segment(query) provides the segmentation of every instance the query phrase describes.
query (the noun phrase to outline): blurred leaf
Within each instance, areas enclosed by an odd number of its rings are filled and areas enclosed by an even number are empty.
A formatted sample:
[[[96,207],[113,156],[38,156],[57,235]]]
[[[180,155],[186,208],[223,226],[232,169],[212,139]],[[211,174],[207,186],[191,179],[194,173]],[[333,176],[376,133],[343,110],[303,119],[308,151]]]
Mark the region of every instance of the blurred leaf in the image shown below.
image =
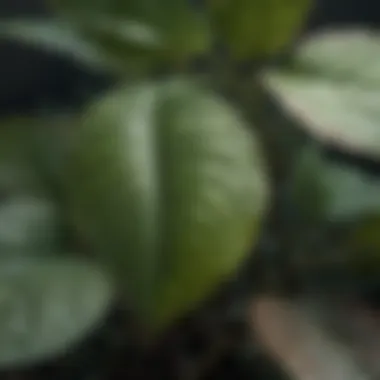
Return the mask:
[[[151,69],[157,62],[164,47],[164,42],[163,37],[157,29],[151,27],[147,24],[140,23],[133,20],[125,19],[121,21],[113,18],[109,18],[103,17],[88,21],[80,25],[82,34],[98,48],[114,65],[121,72],[133,72],[138,71],[143,73],[147,70]]]
[[[62,125],[66,126],[68,119],[22,117],[3,120],[0,124],[0,257],[5,255],[9,256],[18,255],[45,254],[51,251],[61,251],[63,221],[60,205],[53,203],[56,195],[50,185],[48,175],[55,178],[62,169],[63,152],[67,147],[66,141],[70,140],[63,132]],[[44,139],[39,140],[44,131]]]
[[[0,267],[0,367],[31,365],[63,353],[90,333],[105,315],[110,303],[112,292],[110,284],[104,275],[96,268],[88,264],[69,259],[59,259],[49,260],[45,258],[41,260],[31,260],[3,261]]]
[[[7,255],[30,253],[44,254],[58,249],[60,234],[60,216],[56,205],[50,200],[39,197],[27,196],[15,196],[6,199],[4,202],[0,202],[0,256]]]
[[[105,56],[94,46],[83,38],[79,32],[75,29],[73,25],[68,22],[57,20],[40,20],[19,19],[10,21],[2,21],[0,24],[0,36],[34,46],[35,47],[73,59],[82,64],[99,69],[103,69],[108,63]]]
[[[369,310],[356,310],[347,306],[340,298],[333,301],[324,294],[322,298],[311,294],[306,297],[287,300],[274,297],[256,297],[251,312],[251,325],[255,330],[255,334],[264,348],[283,369],[288,378],[299,380],[325,380],[329,379],[340,380],[368,380],[378,378],[379,374],[377,355],[379,349],[378,340],[378,329],[373,322],[369,323],[369,318],[359,318],[360,314],[369,316]],[[366,342],[364,338],[369,336],[377,338]]]
[[[185,80],[174,80],[162,83],[146,83],[129,87],[121,87],[89,107],[78,128],[77,144],[67,171],[67,187],[69,202],[79,228],[92,244],[99,257],[116,275],[129,295],[136,310],[152,329],[164,327],[180,315],[193,308],[213,291],[217,285],[236,269],[257,239],[268,198],[268,184],[259,146],[239,115],[224,101],[196,84]]]
[[[348,165],[334,163],[323,158],[322,153],[309,149],[305,149],[300,156],[292,179],[293,183],[293,195],[298,205],[309,218],[314,216],[332,221],[353,221],[367,216],[380,214],[380,180],[365,173],[360,170]]]
[[[230,49],[233,56],[239,59],[252,58],[264,59],[279,52],[290,44],[302,26],[311,4],[310,0],[206,0],[211,12],[211,17],[214,23],[216,32],[227,44]]]
[[[145,65],[153,64],[159,62],[174,63],[178,60],[186,60],[195,55],[206,53],[211,43],[211,35],[206,17],[194,9],[187,0],[164,0],[159,2],[151,0],[142,0],[135,2],[116,0],[98,1],[90,2],[86,0],[77,1],[65,0],[53,0],[54,6],[77,25],[87,37],[93,41],[110,58],[128,66],[133,61]]]
[[[355,170],[349,167],[334,165],[329,168],[326,172],[326,181],[335,185],[331,187],[331,195],[330,214],[331,218],[337,218],[349,220],[365,215],[378,213],[380,210],[380,180],[373,178],[362,173],[359,169]]]
[[[295,70],[270,70],[263,76],[265,85],[290,115],[302,122],[302,126],[316,138],[328,143],[369,156],[380,157],[380,38],[378,34],[361,31],[350,30],[346,32],[321,33],[305,41],[299,48],[295,58]]]

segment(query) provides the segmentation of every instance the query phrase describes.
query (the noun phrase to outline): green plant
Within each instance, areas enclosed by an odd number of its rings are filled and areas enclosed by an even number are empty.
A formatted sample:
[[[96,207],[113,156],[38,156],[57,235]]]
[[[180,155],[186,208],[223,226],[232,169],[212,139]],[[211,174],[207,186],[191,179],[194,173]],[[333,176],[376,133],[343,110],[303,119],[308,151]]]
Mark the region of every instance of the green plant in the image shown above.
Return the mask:
[[[76,113],[4,120],[1,126],[0,188],[6,192],[7,202],[0,206],[0,256],[3,261],[0,275],[0,339],[0,366],[32,363],[60,353],[78,341],[104,318],[114,298],[132,310],[137,323],[147,331],[147,338],[153,340],[179,318],[195,308],[215,291],[225,278],[233,274],[256,245],[270,206],[274,205],[270,194],[283,183],[283,177],[290,178],[289,190],[299,217],[288,220],[279,238],[283,249],[296,252],[307,249],[308,234],[289,247],[288,227],[301,222],[309,233],[319,223],[365,216],[379,206],[377,196],[378,184],[359,173],[331,166],[318,147],[300,138],[288,119],[300,119],[304,127],[318,137],[377,157],[379,150],[377,97],[380,59],[377,36],[368,36],[362,31],[318,36],[302,43],[287,65],[272,65],[272,59],[288,49],[302,24],[310,4],[308,0],[206,1],[201,12],[186,1],[60,0],[52,4],[58,15],[56,20],[18,20],[0,23],[0,31],[3,36],[51,50],[116,76],[118,83]],[[268,94],[277,98],[290,117],[274,119],[277,114],[268,109]],[[201,57],[205,67],[195,71],[193,63]],[[353,48],[358,52],[353,59],[345,57]],[[371,195],[360,202],[363,193]]]

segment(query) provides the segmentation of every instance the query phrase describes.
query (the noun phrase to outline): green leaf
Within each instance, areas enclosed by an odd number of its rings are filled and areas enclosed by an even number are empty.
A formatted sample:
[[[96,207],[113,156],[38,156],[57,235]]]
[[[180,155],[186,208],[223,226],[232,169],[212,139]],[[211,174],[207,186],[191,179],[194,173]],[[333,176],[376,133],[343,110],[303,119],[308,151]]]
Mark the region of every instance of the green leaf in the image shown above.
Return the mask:
[[[140,23],[133,20],[119,20],[102,16],[86,22],[80,25],[81,33],[101,51],[120,73],[125,73],[134,72],[138,71],[143,73],[150,69],[156,65],[164,48],[164,42],[163,37],[157,29],[151,27],[147,24]]]
[[[308,218],[314,217],[333,222],[350,222],[380,214],[380,180],[369,175],[360,170],[345,164],[338,164],[323,158],[322,153],[307,147],[300,156],[292,179],[293,183],[293,195],[299,207]]]
[[[60,236],[61,222],[57,207],[51,200],[40,197],[23,195],[25,196],[12,196],[0,203],[0,257],[4,255],[9,255],[31,253],[45,254],[52,251],[58,250]]]
[[[110,303],[112,292],[111,284],[101,271],[89,264],[71,259],[55,259],[49,260],[45,258],[41,260],[25,260],[3,261],[0,266],[0,367],[32,365],[40,361],[62,354],[89,334],[100,322],[105,315]]]
[[[319,140],[335,145],[346,150],[373,157],[380,158],[380,35],[361,31],[350,30],[346,32],[321,33],[305,41],[300,47],[294,59],[295,64],[293,69],[286,69],[270,70],[263,75],[265,85],[276,98],[287,113],[294,118],[300,121],[303,127],[313,136]]]
[[[180,79],[161,83],[149,83],[128,87],[120,87],[89,107],[77,129],[77,143],[67,169],[67,186],[68,198],[77,226],[92,244],[99,258],[113,271],[128,294],[137,313],[154,329],[162,328],[179,316],[193,308],[213,291],[217,285],[236,269],[257,239],[261,222],[268,200],[268,184],[260,149],[255,137],[238,114],[224,101],[195,83]]]
[[[230,49],[232,55],[237,59],[254,58],[259,59],[266,58],[277,53],[289,45],[296,36],[303,24],[311,4],[311,0],[206,0],[210,11],[211,16],[217,35],[221,37]]]
[[[66,21],[54,20],[34,20],[24,19],[18,20],[4,21],[0,22],[0,36],[55,53],[74,60],[82,64],[99,69],[103,69],[108,63],[103,53],[96,47],[84,39],[74,26]]]
[[[108,57],[128,65],[132,59],[144,65],[154,64],[159,62],[174,63],[191,58],[192,56],[205,53],[209,49],[211,42],[211,34],[206,17],[195,10],[187,0],[164,0],[159,2],[151,0],[142,0],[134,2],[115,0],[89,2],[85,0],[78,1],[64,0],[53,0],[54,6],[77,25],[88,38],[96,44]]]

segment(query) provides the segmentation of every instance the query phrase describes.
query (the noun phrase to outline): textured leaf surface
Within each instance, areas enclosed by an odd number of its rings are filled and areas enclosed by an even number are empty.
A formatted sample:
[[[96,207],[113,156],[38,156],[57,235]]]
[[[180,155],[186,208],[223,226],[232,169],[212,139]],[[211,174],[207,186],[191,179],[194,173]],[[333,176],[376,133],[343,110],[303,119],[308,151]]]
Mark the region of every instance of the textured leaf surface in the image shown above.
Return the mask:
[[[50,261],[46,259],[40,260],[32,260],[2,261],[0,268],[0,367],[28,365],[63,353],[87,334],[98,324],[107,310],[112,294],[111,285],[104,275],[96,268],[88,264],[67,259],[55,259]]]
[[[216,285],[232,272],[248,252],[258,233],[268,196],[268,187],[259,146],[240,116],[224,101],[198,86],[181,80],[121,88],[107,95],[88,110],[78,128],[78,138],[68,170],[68,180],[71,205],[79,227],[92,243],[100,258],[110,266],[124,284],[137,310],[153,325],[165,324],[194,306],[212,291]]]
[[[215,25],[216,31],[220,37],[224,39],[230,49],[232,54],[238,58],[263,58],[275,54],[288,45],[295,36],[303,24],[311,4],[310,0],[206,0],[211,12],[211,17]]]
[[[293,117],[301,121],[304,128],[313,136],[322,141],[349,150],[369,156],[380,157],[380,38],[377,33],[372,33],[362,30],[351,30],[329,33],[321,33],[305,41],[300,47],[295,59],[295,69],[289,70],[271,70],[263,76],[265,85],[278,100],[284,109]]]

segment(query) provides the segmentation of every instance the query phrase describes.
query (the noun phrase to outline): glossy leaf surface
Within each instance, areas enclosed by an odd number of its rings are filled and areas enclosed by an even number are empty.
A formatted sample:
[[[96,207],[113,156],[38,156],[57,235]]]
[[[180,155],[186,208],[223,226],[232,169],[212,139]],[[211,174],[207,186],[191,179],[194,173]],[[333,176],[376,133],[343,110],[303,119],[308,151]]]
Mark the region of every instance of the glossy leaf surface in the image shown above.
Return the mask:
[[[163,83],[147,83],[130,87],[122,87],[107,95],[89,108],[78,126],[77,146],[73,151],[67,179],[70,204],[78,226],[92,244],[100,259],[113,270],[131,298],[136,310],[152,326],[159,328],[195,306],[236,268],[257,238],[268,197],[268,186],[259,146],[252,132],[248,131],[243,120],[226,102],[194,83],[179,79]]]
[[[211,13],[211,17],[214,23],[216,34],[221,37],[228,46],[233,56],[240,59],[251,58],[264,59],[279,52],[290,43],[302,26],[311,4],[310,0],[206,0]]]
[[[41,260],[10,260],[2,261],[0,268],[0,367],[30,365],[63,353],[91,332],[105,315],[111,299],[112,289],[109,281],[97,268],[83,262],[67,259],[58,259],[50,260],[45,258]]]
[[[320,140],[350,151],[372,157],[380,158],[380,36],[376,33],[370,33],[364,30],[350,30],[318,34],[307,40],[300,46],[294,62],[294,68],[289,70],[270,70],[264,77],[264,83],[291,117],[299,120],[301,124],[311,135]]]

